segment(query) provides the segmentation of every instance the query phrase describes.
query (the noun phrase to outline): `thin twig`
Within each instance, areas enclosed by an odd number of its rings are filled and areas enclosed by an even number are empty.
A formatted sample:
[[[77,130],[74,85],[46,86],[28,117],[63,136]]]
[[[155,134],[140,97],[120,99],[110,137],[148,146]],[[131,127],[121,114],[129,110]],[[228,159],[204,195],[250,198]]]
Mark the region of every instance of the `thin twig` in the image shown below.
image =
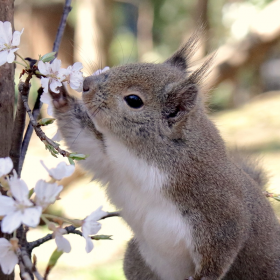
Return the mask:
[[[27,272],[32,275],[33,273],[38,280],[43,280],[43,278],[38,271],[35,265],[33,265],[29,257],[29,255],[25,247],[21,247],[21,249],[18,248],[16,252],[19,259],[19,262],[22,262],[24,266],[26,272]]]
[[[29,122],[22,144],[21,150],[21,154],[19,168],[19,173],[21,173],[26,154],[29,144],[33,131],[33,127],[31,123],[32,122]],[[40,100],[41,96],[43,92],[43,88],[41,86],[38,91],[38,93],[32,112],[32,116],[33,116],[35,120],[37,120],[40,113],[40,110],[42,106],[42,102]]]
[[[19,85],[18,90],[19,88],[17,107],[16,117],[15,118],[13,131],[11,148],[10,152],[10,156],[13,162],[14,166],[14,168],[18,174],[19,178],[20,177],[19,164],[20,166],[21,145],[25,126],[26,114],[24,106],[22,99],[22,95],[23,87],[24,86],[30,87],[28,81],[27,85],[23,84]],[[27,97],[28,99],[28,94]]]
[[[99,220],[105,219],[111,217],[119,217],[120,216],[120,212],[116,211],[117,212],[108,212],[106,216],[104,216]]]
[[[66,22],[68,15],[72,9],[71,4],[71,0],[66,0],[65,3],[63,11],[63,14],[60,23],[57,33],[55,41],[53,47],[53,52],[56,52],[56,55],[54,56],[58,56],[57,55],[64,31],[66,24]]]
[[[63,14],[57,32],[56,38],[53,47],[53,52],[56,52],[56,57],[57,55],[64,31],[66,24],[67,17],[71,10],[72,9],[71,4],[71,0],[66,0],[65,5],[63,10]],[[33,131],[33,127],[34,127],[30,121],[24,137],[24,139],[22,143],[20,156],[19,163],[19,167],[18,169],[19,173],[21,172],[26,154],[30,141]],[[41,87],[38,91],[38,95],[34,106],[32,114],[36,122],[42,105],[40,101],[40,97],[42,93],[42,89]]]
[[[48,234],[42,238],[39,239],[31,242],[28,242],[27,249],[28,247],[28,252],[31,253],[34,248],[38,247],[44,243],[52,239],[53,238],[53,234]],[[69,233],[76,234],[82,236],[82,232],[76,229],[76,227],[72,225],[71,225],[64,228],[65,230],[65,234],[71,234]],[[108,212],[106,216],[103,216],[100,220],[111,217],[115,217],[120,216],[120,213],[118,212]]]
[[[58,144],[46,136],[46,135],[42,130],[38,124],[35,120],[33,116],[30,108],[28,104],[28,99],[29,87],[22,87],[26,90],[22,91],[22,98],[24,106],[29,117],[30,118],[30,122],[34,129],[37,135],[43,143],[47,144],[51,146],[60,154],[64,157],[69,157],[70,155],[70,153],[68,151],[60,149]],[[23,85],[27,82],[20,82],[19,86]]]

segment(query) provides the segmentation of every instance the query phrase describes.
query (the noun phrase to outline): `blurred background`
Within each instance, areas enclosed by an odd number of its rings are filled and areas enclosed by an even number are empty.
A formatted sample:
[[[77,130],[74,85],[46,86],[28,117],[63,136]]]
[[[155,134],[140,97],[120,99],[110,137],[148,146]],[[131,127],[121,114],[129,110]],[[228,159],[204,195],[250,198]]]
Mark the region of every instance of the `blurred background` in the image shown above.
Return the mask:
[[[195,31],[203,27],[199,48],[190,63],[191,70],[197,68],[210,54],[215,54],[212,71],[202,85],[208,96],[209,114],[216,124],[229,147],[244,149],[260,160],[270,179],[267,187],[270,192],[280,193],[280,18],[280,1],[262,0],[100,0],[77,0],[72,2],[73,8],[68,18],[65,32],[58,56],[64,67],[79,61],[83,63],[85,76],[103,67],[135,62],[162,62],[167,58]],[[67,236],[72,245],[71,253],[63,255],[54,269],[49,279],[66,279],[123,280],[122,263],[123,255],[127,241],[131,238],[130,229],[117,217],[102,221],[101,234],[113,234],[113,241],[95,241],[95,247],[92,253],[85,254],[85,241],[77,236]],[[19,53],[24,57],[37,57],[51,51],[63,9],[64,1],[42,0],[15,0],[15,30],[24,28]],[[114,207],[108,203],[103,189],[95,182],[91,182],[91,175],[87,174],[77,166],[74,175],[60,182],[65,188],[61,195],[62,199],[47,211],[73,218],[83,218],[102,204],[105,211],[114,211]],[[42,158],[48,167],[53,167],[59,162],[44,150],[43,144],[33,135],[23,171],[22,178],[27,181],[30,188],[34,186],[37,180],[48,176],[39,162]],[[38,260],[39,270],[44,271],[50,254],[56,247],[52,241],[35,250]],[[30,240],[34,240],[49,232],[43,225],[40,230],[31,230],[28,236]],[[33,80],[30,101],[31,108],[36,98],[39,81]],[[52,136],[56,130],[55,125],[46,128],[47,135]],[[276,211],[280,216],[280,202],[271,201]],[[42,118],[48,114],[44,105],[41,111]],[[21,69],[17,67],[16,82]]]

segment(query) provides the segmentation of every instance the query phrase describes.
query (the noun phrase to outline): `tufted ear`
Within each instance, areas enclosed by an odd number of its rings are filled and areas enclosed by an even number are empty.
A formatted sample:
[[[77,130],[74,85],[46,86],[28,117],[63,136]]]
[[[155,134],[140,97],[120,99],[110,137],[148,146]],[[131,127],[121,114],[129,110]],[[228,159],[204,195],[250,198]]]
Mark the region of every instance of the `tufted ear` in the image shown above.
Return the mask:
[[[189,62],[190,58],[194,53],[197,49],[197,47],[199,39],[199,33],[194,33],[189,39],[185,45],[184,45],[169,58],[163,63],[168,64],[179,69],[180,70],[185,72],[188,68],[189,66]]]
[[[197,100],[198,93],[198,89],[196,85],[188,82],[187,80],[180,83],[174,83],[167,86],[166,91],[166,98],[164,106],[162,113],[163,118],[167,123],[169,128],[180,125],[186,118],[188,114],[192,111],[196,104]]]

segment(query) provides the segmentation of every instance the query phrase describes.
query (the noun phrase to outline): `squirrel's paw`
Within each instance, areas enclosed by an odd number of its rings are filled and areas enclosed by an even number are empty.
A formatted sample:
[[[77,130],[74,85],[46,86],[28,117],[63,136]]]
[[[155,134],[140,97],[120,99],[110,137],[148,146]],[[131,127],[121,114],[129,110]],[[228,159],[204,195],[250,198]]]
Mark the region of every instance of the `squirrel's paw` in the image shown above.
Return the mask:
[[[51,92],[53,91],[49,90],[51,96],[53,100],[53,106],[58,110],[59,110],[63,112],[68,110],[68,99],[69,95],[67,91],[64,86],[57,88],[59,89],[59,93]]]

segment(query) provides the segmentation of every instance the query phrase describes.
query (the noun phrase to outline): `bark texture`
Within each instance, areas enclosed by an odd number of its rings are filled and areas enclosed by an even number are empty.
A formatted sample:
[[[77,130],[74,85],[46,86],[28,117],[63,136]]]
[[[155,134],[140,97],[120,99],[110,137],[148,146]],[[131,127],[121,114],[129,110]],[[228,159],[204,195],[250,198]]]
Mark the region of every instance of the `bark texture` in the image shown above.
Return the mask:
[[[10,147],[11,143],[11,139],[13,128],[14,97],[15,93],[14,84],[14,64],[9,64],[7,63],[0,67],[0,133],[0,157],[5,157],[9,155]],[[10,21],[13,26],[14,4],[14,0],[0,0],[0,21]]]

